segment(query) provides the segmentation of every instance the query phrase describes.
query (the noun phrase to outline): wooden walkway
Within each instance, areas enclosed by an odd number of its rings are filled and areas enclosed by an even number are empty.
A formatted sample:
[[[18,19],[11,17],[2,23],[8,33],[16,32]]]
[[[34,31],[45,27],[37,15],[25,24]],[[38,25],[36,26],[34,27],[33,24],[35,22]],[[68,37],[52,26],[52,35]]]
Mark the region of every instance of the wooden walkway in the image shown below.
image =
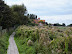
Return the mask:
[[[9,46],[7,52],[7,54],[19,54],[16,44],[14,40],[14,38],[15,32],[14,32],[10,35],[9,42]]]

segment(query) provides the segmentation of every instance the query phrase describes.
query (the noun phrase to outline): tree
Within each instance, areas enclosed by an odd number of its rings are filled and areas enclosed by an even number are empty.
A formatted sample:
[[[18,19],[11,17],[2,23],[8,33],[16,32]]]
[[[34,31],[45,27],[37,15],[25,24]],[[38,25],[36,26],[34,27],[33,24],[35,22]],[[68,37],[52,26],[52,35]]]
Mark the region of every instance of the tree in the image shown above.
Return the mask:
[[[70,26],[72,26],[72,24],[67,25]]]
[[[30,19],[37,19],[37,15],[33,14],[30,14]]]
[[[47,24],[49,23],[45,22],[46,25],[49,25]]]
[[[54,26],[63,26],[61,24],[57,23],[55,23]]]
[[[14,23],[19,24],[20,24],[20,25],[28,23],[28,17],[23,14],[26,14],[27,10],[25,6],[24,5],[24,4],[21,5],[13,5],[11,8],[14,14],[14,18],[16,22]]]
[[[13,5],[11,8],[13,11],[18,13],[22,15],[26,14],[27,10],[25,6],[24,5],[24,4],[20,5]]]
[[[64,22],[62,25],[62,26],[66,26]]]
[[[37,19],[37,16],[33,14],[28,16],[30,16],[30,17],[26,16],[25,15],[27,12],[26,6],[23,5],[25,4],[19,5],[15,5],[11,6],[11,8],[7,5],[3,2],[5,1],[0,0],[0,26],[2,26],[4,30],[6,28],[13,27],[15,25],[21,25],[26,24],[24,25],[28,24],[29,20],[29,18],[32,17],[32,18]]]
[[[4,1],[0,0],[0,26],[4,27],[2,28],[7,28],[12,27],[14,23],[12,15],[14,14],[12,12],[8,5],[5,4]]]
[[[27,17],[30,18],[29,14],[27,14]]]

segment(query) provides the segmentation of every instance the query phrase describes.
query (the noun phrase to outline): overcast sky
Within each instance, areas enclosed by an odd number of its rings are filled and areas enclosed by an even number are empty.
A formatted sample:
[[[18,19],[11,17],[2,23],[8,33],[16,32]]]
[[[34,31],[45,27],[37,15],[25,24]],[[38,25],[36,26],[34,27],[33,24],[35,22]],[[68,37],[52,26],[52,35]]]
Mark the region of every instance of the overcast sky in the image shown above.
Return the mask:
[[[12,5],[17,4],[21,5],[19,4],[23,4],[27,7],[28,13],[35,14],[42,19],[45,19],[47,21],[45,22],[52,23],[64,23],[68,24],[72,23],[72,0],[5,0],[5,4],[6,3],[11,6]]]

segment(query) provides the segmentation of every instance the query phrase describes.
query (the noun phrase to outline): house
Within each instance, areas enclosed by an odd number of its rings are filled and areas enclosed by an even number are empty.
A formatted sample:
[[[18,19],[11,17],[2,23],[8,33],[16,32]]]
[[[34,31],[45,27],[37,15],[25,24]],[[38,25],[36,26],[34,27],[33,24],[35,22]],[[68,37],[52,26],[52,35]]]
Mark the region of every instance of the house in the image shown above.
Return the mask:
[[[40,18],[36,19],[33,19],[33,23],[41,25],[45,23],[45,20],[40,20]],[[39,21],[43,21],[43,23],[39,23]]]

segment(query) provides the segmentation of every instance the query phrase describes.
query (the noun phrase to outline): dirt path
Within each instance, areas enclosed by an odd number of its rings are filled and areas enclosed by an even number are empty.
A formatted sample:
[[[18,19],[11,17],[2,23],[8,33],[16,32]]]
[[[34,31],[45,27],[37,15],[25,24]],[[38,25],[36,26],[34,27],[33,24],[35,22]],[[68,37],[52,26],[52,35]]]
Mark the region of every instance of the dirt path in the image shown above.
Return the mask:
[[[13,32],[10,36],[9,40],[9,44],[7,52],[7,54],[19,54],[16,44],[14,40],[14,38],[15,32]]]

